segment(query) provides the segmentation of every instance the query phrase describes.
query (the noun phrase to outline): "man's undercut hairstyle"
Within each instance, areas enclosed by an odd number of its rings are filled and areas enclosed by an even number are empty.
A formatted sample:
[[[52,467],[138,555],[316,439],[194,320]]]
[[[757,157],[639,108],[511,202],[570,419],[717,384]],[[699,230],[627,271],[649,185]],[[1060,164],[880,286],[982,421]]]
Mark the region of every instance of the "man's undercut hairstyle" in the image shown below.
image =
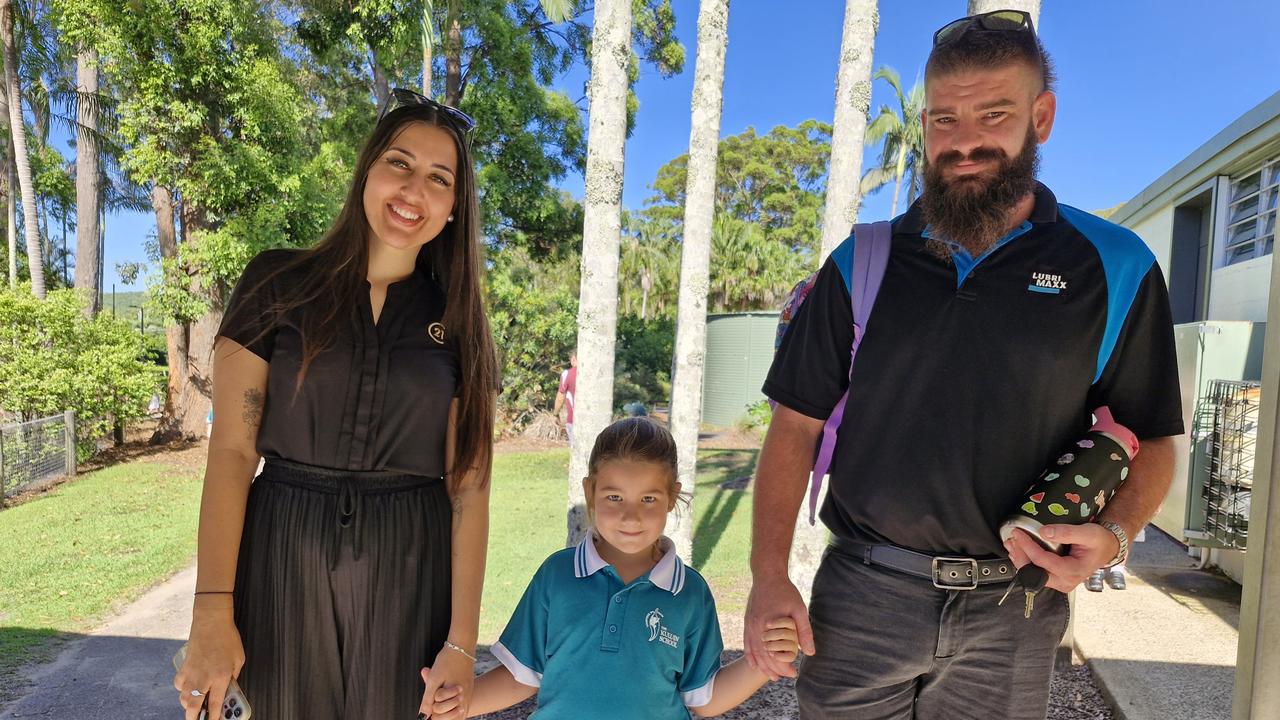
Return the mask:
[[[1042,81],[1042,91],[1053,91],[1056,79],[1051,59],[1033,30],[1017,31],[995,31],[972,25],[933,48],[927,61],[925,73],[926,79],[955,72],[1004,66],[1016,62],[1022,63],[1037,71]]]

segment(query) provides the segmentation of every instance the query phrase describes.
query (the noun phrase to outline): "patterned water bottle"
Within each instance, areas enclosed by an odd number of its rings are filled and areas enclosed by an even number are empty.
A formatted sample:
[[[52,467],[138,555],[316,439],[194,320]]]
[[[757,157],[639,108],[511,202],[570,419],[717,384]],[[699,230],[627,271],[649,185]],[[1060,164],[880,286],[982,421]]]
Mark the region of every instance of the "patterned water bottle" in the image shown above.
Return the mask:
[[[1093,521],[1128,475],[1131,460],[1138,452],[1139,444],[1135,434],[1114,420],[1108,407],[1104,406],[1094,411],[1095,423],[1084,437],[1062,452],[1054,464],[1044,470],[1023,496],[1018,506],[1002,524],[999,531],[1003,541],[1011,538],[1014,528],[1021,528],[1052,552],[1061,552],[1060,544],[1040,538],[1039,529],[1045,524],[1082,524]]]

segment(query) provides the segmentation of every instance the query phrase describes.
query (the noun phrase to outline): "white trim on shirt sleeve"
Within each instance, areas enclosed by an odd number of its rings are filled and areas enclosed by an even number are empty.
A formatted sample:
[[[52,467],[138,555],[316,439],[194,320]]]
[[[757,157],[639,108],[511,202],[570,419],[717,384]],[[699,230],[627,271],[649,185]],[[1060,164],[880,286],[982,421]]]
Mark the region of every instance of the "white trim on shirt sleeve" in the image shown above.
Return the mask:
[[[706,684],[699,688],[681,693],[682,700],[686,707],[699,707],[704,706],[710,703],[712,699],[715,676],[714,674]]]
[[[523,664],[500,642],[496,642],[490,648],[490,652],[509,670],[516,681],[524,685],[537,688],[541,685],[542,675]]]

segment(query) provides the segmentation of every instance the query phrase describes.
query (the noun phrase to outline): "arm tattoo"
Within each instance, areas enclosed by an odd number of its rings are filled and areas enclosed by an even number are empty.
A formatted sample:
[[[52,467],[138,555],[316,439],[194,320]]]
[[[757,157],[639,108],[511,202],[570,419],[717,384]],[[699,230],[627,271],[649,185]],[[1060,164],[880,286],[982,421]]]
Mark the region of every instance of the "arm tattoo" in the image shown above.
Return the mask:
[[[262,390],[251,388],[244,393],[244,402],[242,412],[242,419],[255,435],[262,419],[265,400]]]
[[[455,515],[460,515],[463,510],[463,504],[460,498],[455,497],[451,499],[452,510]]]

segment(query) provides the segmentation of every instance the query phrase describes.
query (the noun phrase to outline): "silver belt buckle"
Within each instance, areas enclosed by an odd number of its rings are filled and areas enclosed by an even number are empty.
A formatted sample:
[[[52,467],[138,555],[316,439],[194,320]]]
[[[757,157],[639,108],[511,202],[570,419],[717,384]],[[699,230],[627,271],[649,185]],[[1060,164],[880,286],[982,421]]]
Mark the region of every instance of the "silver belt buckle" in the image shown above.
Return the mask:
[[[972,558],[939,556],[932,558],[932,582],[935,587],[944,590],[970,590],[978,588],[978,561]],[[969,585],[946,584],[942,583],[943,571],[940,563],[950,563],[965,564],[969,566],[968,573]],[[959,571],[951,570],[946,573],[951,579],[959,578]]]

